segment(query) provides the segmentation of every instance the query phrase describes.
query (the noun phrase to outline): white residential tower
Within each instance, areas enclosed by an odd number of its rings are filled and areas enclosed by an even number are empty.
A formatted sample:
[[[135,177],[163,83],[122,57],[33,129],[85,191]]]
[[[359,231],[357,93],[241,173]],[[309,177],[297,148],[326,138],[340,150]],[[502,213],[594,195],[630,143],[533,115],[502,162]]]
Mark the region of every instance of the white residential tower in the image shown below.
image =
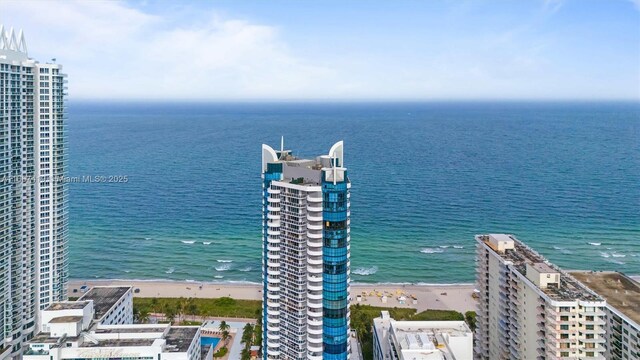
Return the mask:
[[[37,326],[37,312],[52,302],[66,299],[67,263],[67,217],[66,188],[63,177],[65,170],[65,119],[64,104],[66,80],[60,65],[53,63],[42,64],[28,57],[26,43],[22,32],[17,33],[0,26],[0,359],[19,356],[24,341],[32,335]]]

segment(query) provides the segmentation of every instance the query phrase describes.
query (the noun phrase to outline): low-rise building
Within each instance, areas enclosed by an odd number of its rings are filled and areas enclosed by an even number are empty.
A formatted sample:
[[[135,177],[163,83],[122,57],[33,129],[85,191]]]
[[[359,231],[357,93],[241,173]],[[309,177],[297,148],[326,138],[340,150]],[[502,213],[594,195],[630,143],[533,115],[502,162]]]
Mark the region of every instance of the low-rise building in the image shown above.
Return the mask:
[[[87,318],[71,316],[53,318],[49,325],[52,332],[39,334],[28,342],[28,347],[23,356],[23,360],[58,360],[114,358],[142,359],[151,360],[159,359],[176,360],[201,360],[200,333],[200,328],[196,326],[172,326],[168,324],[146,325],[96,325],[91,328],[83,328],[82,325]]]
[[[166,360],[201,360],[202,356],[200,326],[172,326],[168,324],[149,324],[133,325],[132,287],[96,287],[91,289],[78,300],[53,303],[41,312],[41,320],[40,333],[27,342],[23,357],[26,360],[52,360],[107,359]],[[213,348],[205,352],[207,358],[211,357]]]
[[[606,310],[607,315],[606,330],[606,347],[605,358],[611,360],[640,360],[640,284],[629,277],[619,272],[603,271],[598,272],[590,271],[575,271],[570,273],[578,280],[605,299],[607,303]]]
[[[130,286],[100,286],[89,289],[78,301],[93,301],[93,306],[95,313],[94,320],[103,325],[116,325],[133,324],[133,288]]]
[[[381,317],[374,319],[373,330],[373,342],[374,360],[473,360],[473,333],[464,321],[397,321],[391,318],[387,311],[381,311]]]

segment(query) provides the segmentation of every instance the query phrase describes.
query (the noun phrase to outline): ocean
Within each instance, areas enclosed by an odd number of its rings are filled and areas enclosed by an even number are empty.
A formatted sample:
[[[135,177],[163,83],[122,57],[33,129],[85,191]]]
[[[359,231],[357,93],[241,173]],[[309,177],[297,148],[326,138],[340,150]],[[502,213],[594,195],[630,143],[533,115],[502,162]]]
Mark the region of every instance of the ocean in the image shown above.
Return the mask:
[[[68,128],[69,176],[77,181],[70,184],[70,277],[76,279],[163,279],[220,282],[261,282],[261,143],[278,147],[283,135],[286,147],[300,157],[326,154],[335,141],[345,141],[345,162],[351,181],[351,281],[362,283],[470,283],[474,281],[475,233],[512,233],[564,269],[616,270],[640,275],[640,103],[443,102],[436,103],[166,103],[70,102]]]

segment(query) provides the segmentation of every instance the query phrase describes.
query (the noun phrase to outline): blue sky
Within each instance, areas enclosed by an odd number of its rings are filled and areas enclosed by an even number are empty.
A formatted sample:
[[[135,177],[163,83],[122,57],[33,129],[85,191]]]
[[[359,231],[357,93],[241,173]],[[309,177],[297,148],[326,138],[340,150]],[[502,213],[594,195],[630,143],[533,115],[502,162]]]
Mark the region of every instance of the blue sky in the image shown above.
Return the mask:
[[[126,2],[22,1],[0,0],[0,23],[24,29],[30,55],[42,61],[55,57],[69,75],[69,92],[72,99],[267,100],[271,99],[384,100],[553,99],[607,100],[612,99],[640,100],[640,0],[384,1],[134,1]]]

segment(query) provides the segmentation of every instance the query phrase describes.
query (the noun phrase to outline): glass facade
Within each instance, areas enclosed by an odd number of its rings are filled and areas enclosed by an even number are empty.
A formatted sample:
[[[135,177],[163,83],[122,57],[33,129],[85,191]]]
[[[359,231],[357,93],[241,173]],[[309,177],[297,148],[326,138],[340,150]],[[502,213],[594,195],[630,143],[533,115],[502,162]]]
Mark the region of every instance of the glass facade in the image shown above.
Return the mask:
[[[323,345],[324,349],[323,360],[342,360],[347,358],[348,323],[348,221],[347,176],[345,171],[344,181],[334,183],[323,178],[322,188],[323,202]]]

